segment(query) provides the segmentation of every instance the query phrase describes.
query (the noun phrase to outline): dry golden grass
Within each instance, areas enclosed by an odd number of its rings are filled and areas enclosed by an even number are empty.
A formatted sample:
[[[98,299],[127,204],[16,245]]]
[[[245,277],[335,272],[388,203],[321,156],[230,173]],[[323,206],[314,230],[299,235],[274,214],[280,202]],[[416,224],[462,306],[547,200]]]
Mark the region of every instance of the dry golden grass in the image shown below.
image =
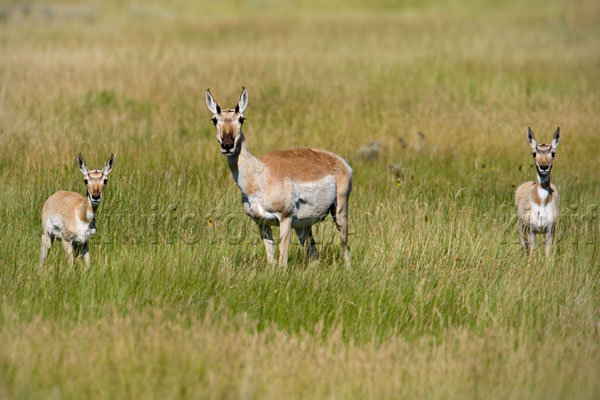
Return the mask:
[[[128,316],[110,315],[90,323],[55,323],[38,319],[25,323],[14,322],[0,331],[3,346],[0,355],[9,368],[4,368],[4,380],[19,391],[4,392],[3,396],[44,397],[49,394],[61,398],[85,397],[104,398],[126,397],[137,398],[316,398],[447,398],[482,397],[495,399],[518,398],[559,398],[574,393],[591,395],[596,393],[598,346],[568,338],[531,339],[526,332],[492,329],[476,334],[462,328],[450,328],[440,339],[424,338],[409,342],[398,336],[380,344],[368,343],[359,346],[343,342],[339,330],[322,341],[315,340],[312,332],[291,336],[273,327],[257,332],[244,316],[228,317],[229,323],[216,329],[210,313],[203,320],[192,316],[167,317],[160,312],[140,314],[132,311]]]

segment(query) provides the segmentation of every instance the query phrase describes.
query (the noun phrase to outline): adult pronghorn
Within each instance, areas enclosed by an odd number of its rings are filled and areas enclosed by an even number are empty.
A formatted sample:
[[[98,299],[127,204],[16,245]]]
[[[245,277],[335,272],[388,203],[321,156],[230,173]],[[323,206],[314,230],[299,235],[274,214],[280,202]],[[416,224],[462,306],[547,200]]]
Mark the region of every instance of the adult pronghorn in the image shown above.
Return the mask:
[[[98,207],[102,198],[102,191],[108,180],[108,176],[114,167],[114,157],[112,153],[103,170],[88,170],[80,153],[78,157],[78,166],[84,177],[84,181],[87,187],[86,198],[75,192],[65,191],[59,191],[50,196],[44,204],[42,212],[42,226],[43,232],[40,259],[40,264],[43,266],[49,250],[56,238],[61,240],[70,262],[73,263],[73,256],[83,255],[86,267],[90,264],[88,241],[97,232],[95,222]]]
[[[316,251],[314,239],[312,235],[311,226],[325,218],[329,212],[335,221],[339,234],[346,264],[350,263],[350,253],[348,245],[348,203],[352,185],[353,170],[342,158],[330,152],[308,148],[297,148],[269,153],[257,159],[248,151],[242,129],[244,118],[243,113],[248,104],[248,91],[243,87],[240,100],[235,108],[222,110],[211,95],[210,90],[206,91],[206,104],[213,114],[212,121],[216,128],[221,153],[227,157],[229,166],[234,178],[242,193],[243,210],[258,224],[260,235],[263,240],[269,264],[274,264],[274,246],[271,225],[280,225],[280,249],[279,262],[283,265],[287,264],[289,244],[291,229],[294,228],[309,257],[315,255]]]
[[[521,242],[523,247],[531,252],[535,247],[535,233],[545,233],[545,254],[549,255],[554,239],[554,233],[558,221],[559,209],[559,196],[557,187],[550,183],[550,174],[556,149],[561,139],[560,127],[558,127],[554,134],[551,144],[538,144],[530,127],[527,132],[527,139],[533,151],[533,158],[535,163],[537,175],[537,182],[530,181],[522,184],[516,189],[515,200],[521,225]]]

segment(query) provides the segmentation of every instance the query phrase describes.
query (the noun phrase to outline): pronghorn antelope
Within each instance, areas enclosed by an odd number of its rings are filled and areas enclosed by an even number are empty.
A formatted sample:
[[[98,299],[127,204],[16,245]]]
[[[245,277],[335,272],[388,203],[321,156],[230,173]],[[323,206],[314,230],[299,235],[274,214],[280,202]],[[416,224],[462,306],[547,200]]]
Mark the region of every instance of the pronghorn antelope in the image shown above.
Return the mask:
[[[280,243],[279,264],[287,265],[291,229],[294,228],[300,241],[310,258],[316,255],[316,248],[311,229],[312,225],[322,220],[330,213],[335,221],[339,234],[346,264],[350,263],[350,253],[347,241],[348,237],[348,203],[352,185],[353,170],[342,158],[330,152],[308,148],[297,148],[269,153],[257,159],[248,151],[242,129],[244,118],[243,113],[248,104],[248,93],[244,87],[239,101],[234,109],[221,109],[208,89],[206,93],[206,104],[213,114],[212,121],[216,128],[221,153],[227,157],[229,166],[234,178],[242,193],[243,211],[258,224],[260,236],[263,240],[269,264],[274,264],[274,246],[271,225],[280,226]]]
[[[75,192],[65,191],[59,191],[50,196],[44,204],[42,212],[42,229],[40,263],[42,267],[49,251],[55,239],[60,239],[70,262],[73,263],[73,257],[77,258],[82,254],[87,268],[90,262],[88,242],[91,237],[96,234],[96,228],[95,221],[98,207],[102,198],[102,191],[108,180],[108,176],[114,165],[114,157],[112,153],[103,170],[88,170],[80,153],[78,160],[78,167],[83,174],[87,190],[86,198]]]
[[[535,233],[545,233],[545,254],[549,255],[554,239],[554,232],[558,221],[559,209],[559,195],[556,186],[550,183],[550,174],[556,149],[561,139],[560,127],[556,130],[551,144],[537,144],[532,131],[528,127],[527,139],[532,149],[537,173],[537,182],[530,181],[522,184],[517,189],[515,195],[515,201],[521,224],[521,243],[526,250],[532,251],[535,247]]]

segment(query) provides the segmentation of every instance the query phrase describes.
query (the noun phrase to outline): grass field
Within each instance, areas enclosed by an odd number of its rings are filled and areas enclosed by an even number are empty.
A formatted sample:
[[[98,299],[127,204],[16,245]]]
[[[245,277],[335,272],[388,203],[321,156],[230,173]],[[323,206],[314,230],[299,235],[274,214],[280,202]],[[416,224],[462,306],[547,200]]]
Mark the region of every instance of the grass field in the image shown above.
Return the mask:
[[[600,398],[600,248],[598,210],[600,199],[600,4],[596,1],[422,1],[328,2],[324,5],[307,0],[288,5],[269,0],[231,2],[60,2],[29,5],[9,1],[0,11],[0,398],[203,398],[226,399],[345,398],[544,399]],[[250,91],[244,134],[254,155],[296,146],[324,148],[342,155],[354,169],[354,186],[350,201],[351,268],[345,268],[331,219],[317,226],[320,260],[309,264],[294,236],[288,268],[268,268],[256,227],[242,212],[239,193],[219,149],[203,98],[207,86],[224,108],[236,104],[242,84]],[[113,151],[117,160],[99,210],[99,235],[91,241],[92,268],[68,267],[60,244],[54,246],[45,269],[38,268],[42,204],[57,189],[85,192],[75,156],[82,152],[90,168],[101,168]],[[561,193],[561,214],[555,255],[526,257],[519,249],[513,194],[518,184],[536,177],[525,135],[529,125],[540,142],[548,142],[559,124],[563,134],[551,176]],[[381,147],[368,158],[359,146]]]

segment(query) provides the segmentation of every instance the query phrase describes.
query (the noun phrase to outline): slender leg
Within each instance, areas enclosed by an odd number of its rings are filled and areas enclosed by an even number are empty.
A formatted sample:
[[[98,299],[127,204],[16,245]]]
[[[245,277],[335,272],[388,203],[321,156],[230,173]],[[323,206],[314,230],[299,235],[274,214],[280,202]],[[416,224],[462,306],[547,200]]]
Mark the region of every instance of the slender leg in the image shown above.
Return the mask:
[[[532,254],[536,247],[535,234],[530,228],[528,229],[527,230],[527,234],[529,246],[529,253]]]
[[[82,245],[80,255],[83,256],[86,268],[89,268],[90,265],[90,261],[89,248],[87,241],[86,243]]]
[[[343,196],[338,195],[337,198],[336,214],[334,219],[338,230],[341,244],[344,254],[344,260],[347,266],[350,266],[351,255],[350,254],[350,249],[348,243],[348,213],[347,196],[343,195]]]
[[[523,221],[521,221],[520,236],[522,248],[526,249],[524,250],[527,251],[528,251],[527,232],[525,224]]]
[[[260,235],[263,241],[265,248],[267,259],[269,265],[274,265],[275,262],[274,257],[274,242],[272,234],[271,227],[265,224],[257,223],[259,228]]]
[[[82,246],[82,245],[78,243],[74,243],[72,244],[73,250],[73,256],[75,264],[79,259],[80,257],[80,253]]]
[[[49,234],[44,233],[41,237],[40,263],[40,267],[43,267],[49,251],[52,245],[54,238],[48,235]]]
[[[284,266],[287,266],[288,257],[289,241],[290,243],[291,225],[292,219],[289,217],[283,217],[280,222],[280,233],[279,256],[279,263]]]
[[[301,244],[304,248],[307,253],[308,258],[311,259],[316,258],[317,254],[317,251],[314,238],[313,237],[311,227],[307,227],[309,228],[295,229],[296,233]]]
[[[63,248],[67,256],[69,262],[72,266],[74,264],[73,253],[73,246],[71,242],[63,238],[62,241]]]
[[[545,237],[545,255],[548,256],[550,255],[554,241],[554,226],[553,226],[546,232]]]

